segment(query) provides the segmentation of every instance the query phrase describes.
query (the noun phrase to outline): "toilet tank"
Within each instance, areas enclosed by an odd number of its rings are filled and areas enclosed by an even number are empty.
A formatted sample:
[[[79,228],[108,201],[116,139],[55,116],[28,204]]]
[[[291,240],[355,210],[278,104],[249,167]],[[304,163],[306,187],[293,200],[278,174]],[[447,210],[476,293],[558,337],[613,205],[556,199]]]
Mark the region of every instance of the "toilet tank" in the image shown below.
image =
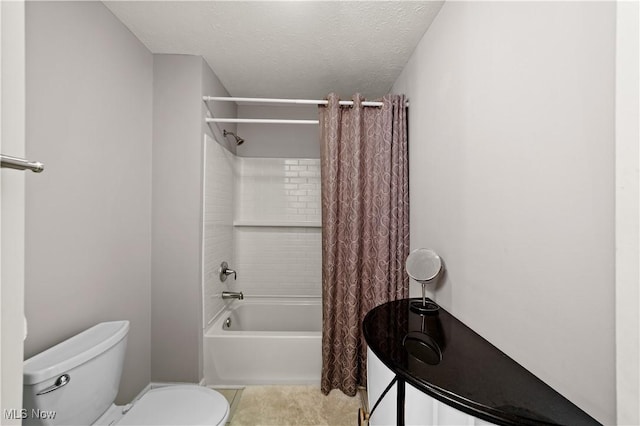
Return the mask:
[[[123,364],[129,327],[129,321],[115,321],[101,323],[46,350],[25,361],[23,367],[23,425],[90,425],[102,415],[112,404],[118,391]]]

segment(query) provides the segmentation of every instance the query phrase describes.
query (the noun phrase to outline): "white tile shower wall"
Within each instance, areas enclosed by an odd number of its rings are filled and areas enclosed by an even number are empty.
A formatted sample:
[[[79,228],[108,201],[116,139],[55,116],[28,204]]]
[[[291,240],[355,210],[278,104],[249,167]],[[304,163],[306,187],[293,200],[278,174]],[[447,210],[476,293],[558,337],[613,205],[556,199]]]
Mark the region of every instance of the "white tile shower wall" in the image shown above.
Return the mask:
[[[246,295],[284,295],[321,296],[321,229],[320,182],[320,159],[250,158],[238,157],[236,188],[235,224],[258,224],[266,226],[238,226],[234,227],[235,260],[238,271],[238,285]],[[268,226],[287,224],[307,224],[316,226]]]
[[[320,163],[318,159],[252,158],[238,157],[238,171],[236,205],[236,222],[243,223],[249,222],[270,223],[293,222],[307,222],[319,224],[321,217],[320,194]]]
[[[220,296],[223,290],[235,290],[232,278],[223,283],[219,279],[218,270],[222,261],[226,261],[234,269],[233,244],[234,169],[235,165],[235,156],[210,137],[205,134],[205,172],[203,189],[204,193],[203,214],[204,221],[203,230],[203,322],[204,328],[225,305]]]
[[[321,296],[321,228],[283,227],[236,227],[235,231],[236,263],[238,271],[238,283],[245,295],[290,296]]]

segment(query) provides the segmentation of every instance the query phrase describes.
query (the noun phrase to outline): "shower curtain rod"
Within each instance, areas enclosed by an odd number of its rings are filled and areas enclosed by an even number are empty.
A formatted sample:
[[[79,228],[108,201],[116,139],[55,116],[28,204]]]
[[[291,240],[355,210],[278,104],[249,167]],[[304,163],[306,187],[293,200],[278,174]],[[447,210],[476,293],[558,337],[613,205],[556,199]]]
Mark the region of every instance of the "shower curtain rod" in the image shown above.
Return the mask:
[[[273,103],[304,105],[327,105],[329,101],[325,100],[293,99],[269,98],[226,97],[210,96],[203,96],[204,103],[211,101],[234,102]],[[297,119],[259,119],[237,118],[216,118],[208,117],[205,119],[207,123],[246,123],[269,124],[319,124],[319,120]],[[363,101],[362,106],[380,107],[384,104],[379,101]],[[344,106],[349,106],[353,105],[353,101],[339,101],[339,105]],[[410,103],[406,102],[407,108]]]
[[[290,119],[253,119],[231,118],[206,118],[206,123],[246,123],[269,124],[319,124],[319,120]]]
[[[235,97],[202,96],[204,101],[244,102],[267,103],[271,103],[313,105],[327,105],[329,100],[290,99],[270,98],[257,98]],[[363,101],[361,106],[366,106],[379,107],[383,105],[383,103],[379,101]],[[352,106],[354,101],[339,101],[339,105],[346,106]],[[406,105],[408,107],[408,101]]]

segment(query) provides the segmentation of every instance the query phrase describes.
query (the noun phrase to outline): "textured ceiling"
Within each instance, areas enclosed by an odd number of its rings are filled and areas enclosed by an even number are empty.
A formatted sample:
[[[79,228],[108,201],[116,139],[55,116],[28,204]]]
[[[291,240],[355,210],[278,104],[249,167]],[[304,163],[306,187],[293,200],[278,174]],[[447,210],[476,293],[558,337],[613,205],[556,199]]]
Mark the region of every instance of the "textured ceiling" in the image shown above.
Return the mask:
[[[232,96],[255,97],[321,98],[333,90],[346,98],[358,91],[371,99],[387,93],[409,58],[415,47],[442,6],[442,1],[140,1],[104,1],[105,5],[154,53],[194,54],[203,56]]]

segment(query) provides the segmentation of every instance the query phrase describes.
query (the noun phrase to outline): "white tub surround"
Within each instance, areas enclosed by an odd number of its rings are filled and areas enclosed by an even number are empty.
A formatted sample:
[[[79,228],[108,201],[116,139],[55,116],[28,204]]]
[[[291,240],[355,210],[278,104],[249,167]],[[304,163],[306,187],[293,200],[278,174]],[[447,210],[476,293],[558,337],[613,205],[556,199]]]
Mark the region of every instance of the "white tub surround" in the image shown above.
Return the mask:
[[[235,386],[253,384],[319,384],[321,367],[321,244],[319,159],[286,158],[244,158],[235,156],[208,136],[205,143],[203,270],[203,358],[204,384],[216,386]],[[218,271],[223,259],[237,272],[237,280],[229,279],[221,284]],[[241,301],[222,301],[222,291],[242,292],[246,298]],[[247,143],[259,143],[248,139]],[[230,327],[224,326],[228,319]]]
[[[274,158],[255,158],[237,157],[238,165],[235,217],[237,222],[260,222],[267,226],[273,223],[280,225],[283,221],[308,224],[312,226],[320,223],[321,217],[320,194],[320,159]]]
[[[211,137],[205,134],[204,139],[203,230],[202,247],[202,264],[203,330],[211,323],[216,315],[224,309],[225,305],[221,297],[222,291],[239,291],[233,278],[221,282],[219,275],[219,269],[222,262],[226,261],[231,269],[236,269],[233,250],[234,244],[233,219],[234,209],[234,178],[236,163],[236,156]]]
[[[246,298],[242,301],[235,301],[215,319],[205,333],[204,340],[204,362],[205,384],[209,386],[228,386],[274,384],[319,384],[321,367],[321,302],[319,298]]]
[[[238,277],[235,288],[250,296],[275,296],[282,297],[291,295],[321,297],[321,216],[320,193],[320,168],[319,159],[278,158],[249,158],[237,157],[234,221],[234,256]]]

